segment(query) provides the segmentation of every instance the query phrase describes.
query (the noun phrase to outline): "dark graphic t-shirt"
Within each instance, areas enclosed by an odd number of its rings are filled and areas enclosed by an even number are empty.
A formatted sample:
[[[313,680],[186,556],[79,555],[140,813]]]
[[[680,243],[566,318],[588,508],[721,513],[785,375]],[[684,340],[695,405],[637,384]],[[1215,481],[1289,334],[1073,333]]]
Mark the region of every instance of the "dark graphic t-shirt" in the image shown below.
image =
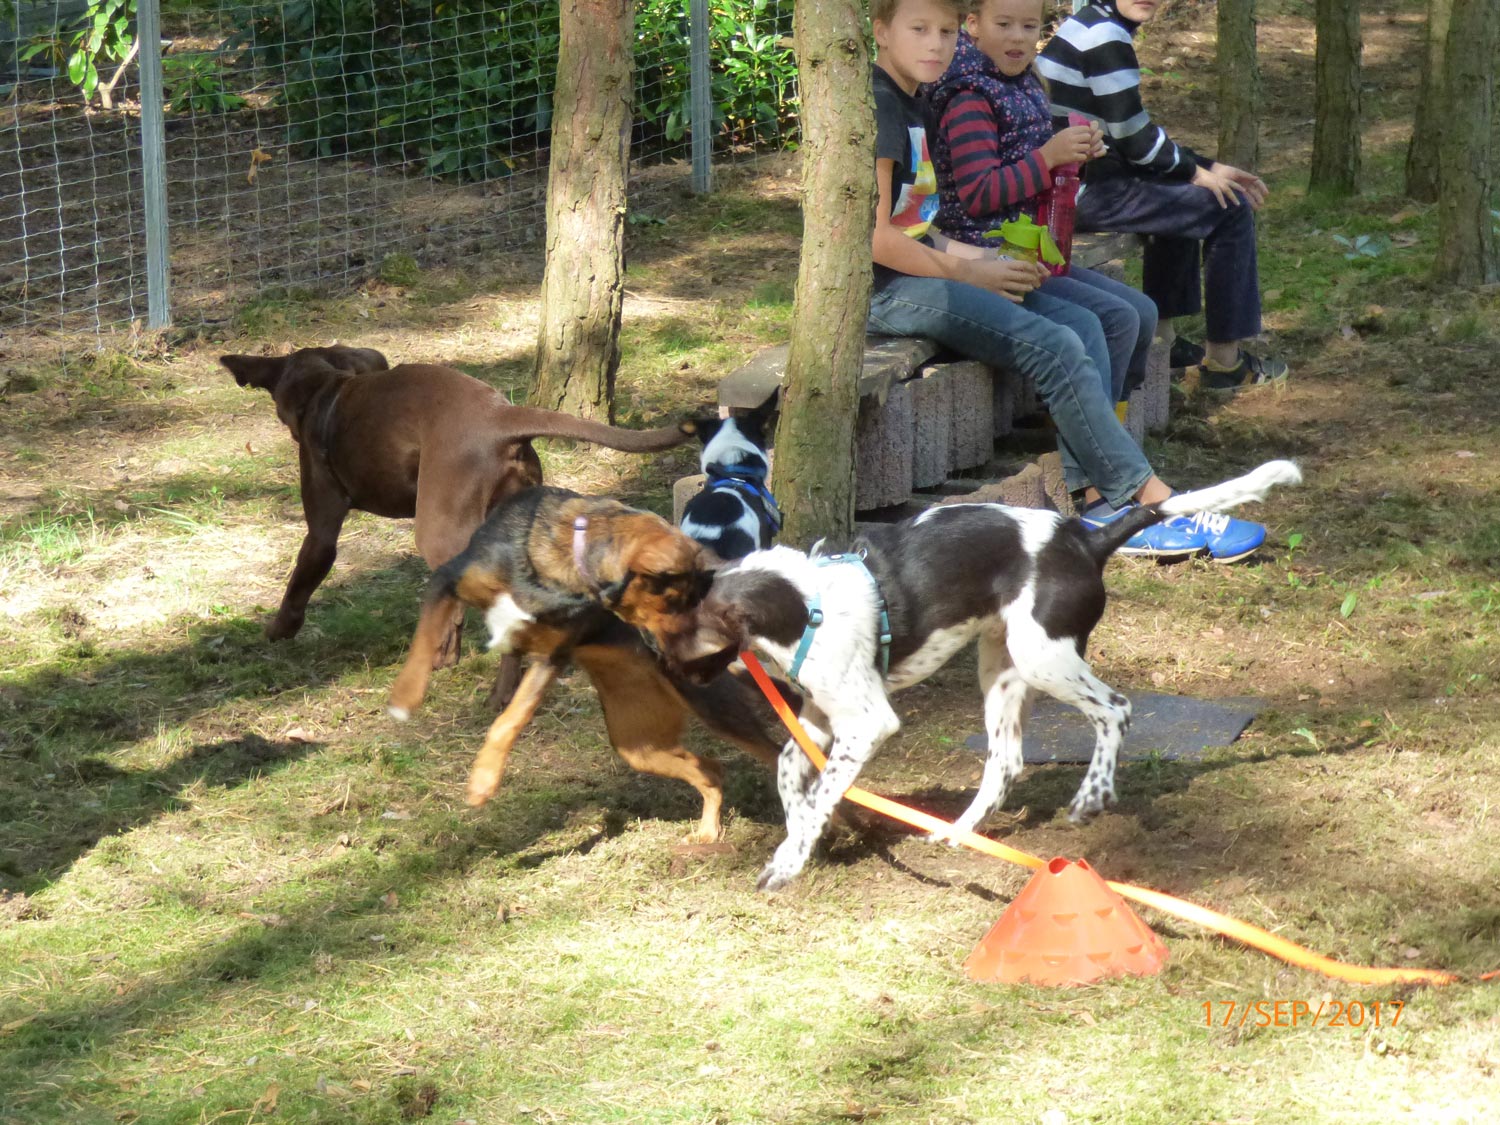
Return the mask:
[[[892,205],[891,222],[902,233],[924,241],[937,215],[939,204],[936,177],[928,146],[922,111],[917,101],[905,92],[877,66],[873,71],[876,124],[876,158],[894,160],[893,179],[889,186]],[[899,274],[877,264],[874,271],[874,284],[878,290]]]

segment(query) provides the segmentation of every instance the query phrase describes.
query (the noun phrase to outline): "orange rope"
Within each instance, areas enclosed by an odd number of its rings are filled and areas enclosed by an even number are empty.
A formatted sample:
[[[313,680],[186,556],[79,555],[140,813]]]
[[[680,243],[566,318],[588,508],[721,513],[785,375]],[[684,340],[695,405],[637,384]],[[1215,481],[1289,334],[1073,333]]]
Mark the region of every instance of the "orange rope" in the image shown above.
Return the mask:
[[[1367,967],[1348,964],[1328,958],[1253,925],[1157,891],[1109,880],[1107,885],[1118,894],[1229,937],[1293,964],[1340,980],[1369,985],[1416,983],[1443,985],[1460,981],[1458,974],[1439,970]],[[821,770],[826,761],[753,653],[741,652],[741,659],[789,731],[817,768]],[[848,800],[910,825],[937,834],[951,834],[952,823],[853,786],[844,794]],[[973,849],[1035,870],[1044,867],[1046,861],[971,831],[957,841]],[[1481,975],[1480,980],[1500,978],[1499,970]]]

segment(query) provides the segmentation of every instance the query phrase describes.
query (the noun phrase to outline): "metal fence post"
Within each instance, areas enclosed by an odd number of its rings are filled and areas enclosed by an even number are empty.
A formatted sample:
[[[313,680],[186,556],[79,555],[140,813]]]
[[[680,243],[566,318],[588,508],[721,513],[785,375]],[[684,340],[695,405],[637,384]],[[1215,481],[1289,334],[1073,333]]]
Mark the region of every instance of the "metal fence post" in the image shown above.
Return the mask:
[[[712,148],[713,118],[711,92],[708,0],[690,0],[690,96],[692,184],[694,192],[704,194],[712,192]]]
[[[170,322],[168,255],[169,251],[164,133],[164,117],[159,0],[140,0],[137,13],[138,23],[141,117],[141,133],[147,278],[148,328],[165,328]]]

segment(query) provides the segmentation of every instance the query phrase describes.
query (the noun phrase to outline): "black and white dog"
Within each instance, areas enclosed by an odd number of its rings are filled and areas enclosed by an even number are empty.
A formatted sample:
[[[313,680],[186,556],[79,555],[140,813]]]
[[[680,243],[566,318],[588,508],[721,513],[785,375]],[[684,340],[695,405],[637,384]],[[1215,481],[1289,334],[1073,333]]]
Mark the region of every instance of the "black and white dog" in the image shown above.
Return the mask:
[[[789,833],[759,878],[760,889],[780,889],[800,872],[835,808],[870,757],[901,725],[886,695],[924,680],[976,637],[989,752],[978,792],[952,830],[953,842],[1000,805],[1023,766],[1021,730],[1029,692],[1042,691],[1081,710],[1097,729],[1094,755],[1068,813],[1075,822],[1091,818],[1115,802],[1114,779],[1117,756],[1130,718],[1129,700],[1094,676],[1084,657],[1087,640],[1105,610],[1104,563],[1131,535],[1171,515],[1226,510],[1263,498],[1273,486],[1301,481],[1296,464],[1275,460],[1231,481],[1134,508],[1112,524],[1094,528],[1054,512],[985,504],[957,504],[934,508],[906,522],[871,529],[854,544],[854,554],[819,557],[784,547],[757,552],[719,573],[686,630],[657,638],[669,662],[695,678],[713,675],[753,643],[780,665],[805,692],[801,721],[829,758],[820,775],[794,741],[787,742],[778,761],[778,783]]]
[[[685,505],[680,526],[682,531],[727,562],[770,546],[781,524],[780,512],[766,484],[770,466],[766,453],[765,428],[775,408],[775,394],[756,410],[725,419],[702,419],[695,421],[695,431],[702,441],[701,469],[707,478],[703,490]]]

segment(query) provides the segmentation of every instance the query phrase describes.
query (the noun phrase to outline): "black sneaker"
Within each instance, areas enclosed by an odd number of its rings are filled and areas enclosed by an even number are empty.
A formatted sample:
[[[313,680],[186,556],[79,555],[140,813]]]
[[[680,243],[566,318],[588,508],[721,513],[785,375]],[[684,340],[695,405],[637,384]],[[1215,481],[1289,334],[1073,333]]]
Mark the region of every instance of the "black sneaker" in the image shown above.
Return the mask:
[[[1236,366],[1227,370],[1220,370],[1205,363],[1200,368],[1199,386],[1203,389],[1237,391],[1252,386],[1285,381],[1289,374],[1288,365],[1282,360],[1267,356],[1260,356],[1240,350]]]
[[[1169,367],[1175,371],[1196,366],[1202,363],[1206,354],[1204,347],[1180,335],[1174,337],[1169,353]]]

